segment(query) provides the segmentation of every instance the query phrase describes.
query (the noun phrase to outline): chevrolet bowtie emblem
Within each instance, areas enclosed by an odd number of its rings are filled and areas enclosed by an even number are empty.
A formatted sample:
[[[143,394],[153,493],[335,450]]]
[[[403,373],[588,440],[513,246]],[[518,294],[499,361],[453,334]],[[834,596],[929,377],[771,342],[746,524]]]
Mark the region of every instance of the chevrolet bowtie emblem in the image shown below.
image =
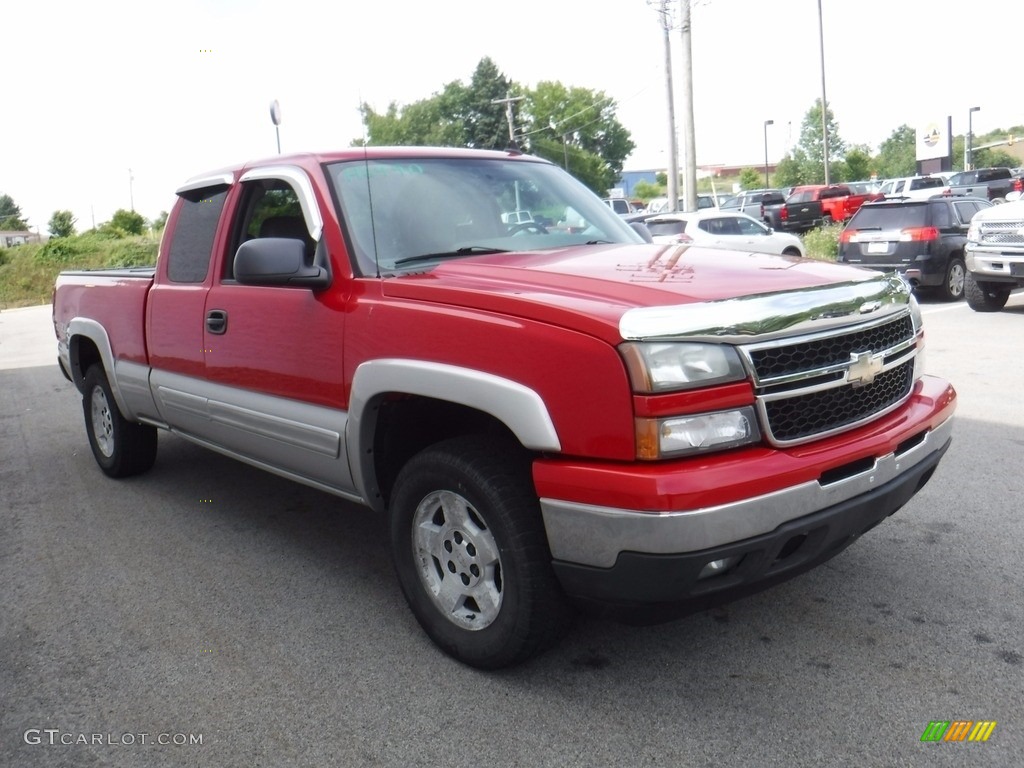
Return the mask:
[[[883,356],[873,357],[871,351],[852,354],[846,377],[847,382],[856,387],[862,387],[871,384],[877,375],[883,371]]]

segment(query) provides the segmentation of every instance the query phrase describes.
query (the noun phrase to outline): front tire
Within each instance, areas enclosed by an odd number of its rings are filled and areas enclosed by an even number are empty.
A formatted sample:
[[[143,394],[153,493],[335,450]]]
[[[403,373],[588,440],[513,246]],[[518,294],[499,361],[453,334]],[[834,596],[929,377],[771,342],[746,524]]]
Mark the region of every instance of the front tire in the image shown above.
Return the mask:
[[[978,282],[971,273],[967,272],[965,276],[964,291],[968,305],[974,310],[980,312],[996,312],[1001,310],[1007,302],[1012,288],[995,283]]]
[[[495,669],[522,662],[556,641],[568,623],[569,613],[555,577],[537,499],[531,482],[529,455],[517,444],[481,437],[461,437],[445,441],[420,452],[403,467],[396,480],[390,505],[390,534],[393,559],[403,593],[416,618],[430,638],[449,655],[475,668]]]
[[[121,478],[145,472],[152,467],[156,458],[158,440],[156,428],[126,420],[121,414],[102,366],[97,363],[88,369],[84,379],[83,408],[88,437],[95,460],[105,474],[113,478]]]

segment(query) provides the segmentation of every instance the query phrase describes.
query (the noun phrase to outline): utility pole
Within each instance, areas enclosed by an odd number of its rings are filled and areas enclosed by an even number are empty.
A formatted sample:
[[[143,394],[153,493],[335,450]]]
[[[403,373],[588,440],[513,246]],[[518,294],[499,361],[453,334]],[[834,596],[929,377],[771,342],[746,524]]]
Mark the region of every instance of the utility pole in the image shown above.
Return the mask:
[[[505,104],[506,108],[506,116],[508,124],[509,133],[510,149],[519,149],[518,145],[515,138],[513,103],[520,100],[524,100],[525,96],[512,97],[508,95],[503,99],[492,99],[491,104]]]
[[[693,69],[691,43],[691,0],[680,0],[681,14],[681,53],[683,72],[682,94],[683,100],[683,190],[684,206],[687,211],[697,211],[696,182],[696,160],[693,97]]]
[[[128,169],[129,177],[130,199],[130,210],[134,213],[133,189],[133,185],[134,177],[132,173],[132,169],[130,168]]]
[[[823,26],[822,7],[821,0],[818,0],[819,32],[819,39],[821,63],[821,78],[822,94],[821,101],[823,144],[824,183],[827,187],[830,183],[829,158],[829,142],[827,120],[827,106],[825,81],[825,61],[823,35]]]
[[[678,209],[679,193],[678,189],[679,173],[674,102],[674,92],[672,72],[670,37],[671,22],[668,6],[668,0],[660,0],[660,6],[657,11],[660,15],[663,32],[665,60],[665,69],[667,92],[667,106],[669,130],[669,159],[667,173],[667,183],[668,211],[673,212]]]

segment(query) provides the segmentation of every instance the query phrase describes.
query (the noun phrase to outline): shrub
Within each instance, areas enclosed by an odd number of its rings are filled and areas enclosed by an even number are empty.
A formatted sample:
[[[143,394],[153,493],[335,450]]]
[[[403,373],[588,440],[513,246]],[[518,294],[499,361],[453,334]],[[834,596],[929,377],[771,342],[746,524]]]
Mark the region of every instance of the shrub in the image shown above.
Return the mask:
[[[159,240],[138,237],[134,237],[112,243],[106,261],[106,266],[111,267],[121,266],[125,267],[142,266],[155,266]]]
[[[36,256],[36,260],[40,262],[50,264],[65,265],[73,263],[83,251],[82,245],[76,237],[55,237],[48,240],[41,248]]]
[[[838,244],[839,236],[845,226],[841,221],[827,226],[814,229],[806,233],[803,237],[805,247],[810,258],[834,261],[838,254]]]

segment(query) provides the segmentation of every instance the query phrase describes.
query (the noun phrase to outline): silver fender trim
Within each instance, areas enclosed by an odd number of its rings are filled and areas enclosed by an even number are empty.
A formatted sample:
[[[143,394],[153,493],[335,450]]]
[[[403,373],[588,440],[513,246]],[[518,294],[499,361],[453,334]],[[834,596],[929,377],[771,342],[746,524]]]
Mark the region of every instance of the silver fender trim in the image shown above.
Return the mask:
[[[360,494],[377,508],[381,506],[375,486],[371,454],[367,454],[367,445],[372,446],[372,434],[376,419],[373,410],[373,401],[380,395],[392,392],[426,397],[460,404],[489,414],[507,426],[524,446],[532,450],[558,452],[561,448],[556,430],[541,396],[535,391],[517,382],[477,370],[419,360],[399,359],[378,359],[363,363],[355,370],[350,399],[350,416],[346,437],[353,478]]]

